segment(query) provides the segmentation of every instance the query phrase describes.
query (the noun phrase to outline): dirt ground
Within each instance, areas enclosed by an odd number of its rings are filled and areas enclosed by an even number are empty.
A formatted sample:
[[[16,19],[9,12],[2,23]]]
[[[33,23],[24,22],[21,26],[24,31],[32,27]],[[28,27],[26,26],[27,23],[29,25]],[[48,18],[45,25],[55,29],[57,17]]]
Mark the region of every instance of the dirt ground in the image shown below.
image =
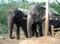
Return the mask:
[[[13,39],[8,38],[4,40],[0,40],[0,44],[19,44],[19,41],[22,41],[28,39],[24,37],[23,37],[21,38],[19,39],[21,40]]]
[[[21,37],[20,40],[17,40],[15,37],[14,39],[11,39],[8,37],[8,34],[1,34],[0,37],[2,36],[6,38],[4,40],[3,39],[0,39],[0,44],[19,44],[19,41],[25,40],[26,38],[23,35],[21,35]],[[22,34],[22,33],[21,33]]]
[[[13,39],[7,39],[3,40],[0,40],[0,44],[19,44],[19,40]]]
[[[3,36],[7,38],[3,40],[0,40],[0,44],[19,44],[19,42],[20,42],[27,39],[27,37],[26,39],[24,35],[22,31],[21,35],[22,33],[20,40],[18,40],[15,38],[16,39],[11,39],[8,37],[7,36],[9,35],[5,34],[0,35],[1,36]],[[59,34],[60,35],[60,33],[55,36],[59,36],[57,37],[60,38]]]

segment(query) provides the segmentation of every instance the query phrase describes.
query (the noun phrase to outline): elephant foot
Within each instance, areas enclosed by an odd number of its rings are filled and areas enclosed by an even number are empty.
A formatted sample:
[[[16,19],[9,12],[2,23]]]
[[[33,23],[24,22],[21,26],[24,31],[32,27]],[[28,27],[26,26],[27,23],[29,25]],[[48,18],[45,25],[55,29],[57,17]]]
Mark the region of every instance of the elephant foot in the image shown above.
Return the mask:
[[[30,38],[32,37],[27,37]]]
[[[16,37],[10,37],[10,39],[14,39]]]
[[[31,38],[31,36],[28,36],[28,38]]]
[[[19,38],[21,37],[16,37],[17,40],[21,39]]]
[[[39,37],[37,33],[36,37]]]
[[[34,33],[30,36],[35,36]]]
[[[40,35],[41,38],[43,35]]]
[[[37,37],[39,37],[37,32],[35,35]]]
[[[29,38],[27,35],[26,38]]]

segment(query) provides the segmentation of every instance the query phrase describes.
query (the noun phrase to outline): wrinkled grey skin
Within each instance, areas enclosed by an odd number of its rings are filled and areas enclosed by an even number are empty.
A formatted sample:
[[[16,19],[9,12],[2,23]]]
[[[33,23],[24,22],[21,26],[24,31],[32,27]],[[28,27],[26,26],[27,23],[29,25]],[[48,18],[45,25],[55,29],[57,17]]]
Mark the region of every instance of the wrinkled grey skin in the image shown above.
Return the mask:
[[[45,12],[45,8],[38,5],[32,5],[30,9],[29,10],[27,20],[27,25],[28,37],[31,37],[31,27],[34,22],[38,24],[40,26],[39,29],[40,27],[39,31],[40,30],[39,34],[40,34],[41,37],[42,35],[41,36],[42,32],[42,21],[44,20]]]

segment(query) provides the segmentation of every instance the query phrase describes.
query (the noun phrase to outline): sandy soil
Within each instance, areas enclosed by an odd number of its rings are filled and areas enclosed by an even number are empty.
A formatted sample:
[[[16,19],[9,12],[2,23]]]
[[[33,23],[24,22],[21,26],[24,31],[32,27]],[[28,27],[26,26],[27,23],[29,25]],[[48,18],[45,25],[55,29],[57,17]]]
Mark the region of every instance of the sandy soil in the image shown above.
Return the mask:
[[[4,40],[0,40],[0,44],[19,44],[19,40],[13,39],[8,39],[10,38]]]

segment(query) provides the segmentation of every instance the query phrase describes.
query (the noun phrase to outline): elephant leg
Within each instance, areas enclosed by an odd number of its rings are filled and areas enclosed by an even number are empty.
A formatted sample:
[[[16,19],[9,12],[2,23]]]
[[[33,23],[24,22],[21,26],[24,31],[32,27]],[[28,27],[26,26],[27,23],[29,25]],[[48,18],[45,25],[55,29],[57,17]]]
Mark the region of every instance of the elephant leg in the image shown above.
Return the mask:
[[[49,31],[48,29],[49,34],[53,33],[51,31],[51,25],[49,25]]]
[[[32,36],[36,35],[34,33],[35,26],[33,22],[32,27]]]
[[[16,25],[16,35],[17,37],[15,38],[20,39],[20,30],[18,25]]]
[[[31,30],[32,26],[33,22],[34,22],[32,16],[28,16],[27,19],[27,25],[28,37],[31,38],[31,32],[32,28]]]
[[[43,36],[42,29],[42,25],[39,21],[38,26],[39,32],[39,36]]]
[[[11,39],[15,38],[13,36],[12,38],[13,28],[13,24],[11,24],[10,29],[10,34],[9,34]]]
[[[28,38],[28,33],[26,28],[28,27],[22,26],[22,29],[26,38]]]
[[[26,38],[28,38],[28,33],[26,29],[24,29],[24,33]]]
[[[36,35],[36,37],[38,37],[37,28],[36,27],[36,23],[33,23],[32,28],[32,36]]]
[[[34,29],[35,27],[34,31],[37,38],[38,36],[37,27],[36,23]]]
[[[9,36],[12,40],[14,37],[12,37],[13,27],[14,23],[13,23],[11,18],[8,18],[8,23],[9,35]]]
[[[13,24],[12,22],[9,26],[9,35],[12,40],[14,37],[12,37],[13,29]]]

